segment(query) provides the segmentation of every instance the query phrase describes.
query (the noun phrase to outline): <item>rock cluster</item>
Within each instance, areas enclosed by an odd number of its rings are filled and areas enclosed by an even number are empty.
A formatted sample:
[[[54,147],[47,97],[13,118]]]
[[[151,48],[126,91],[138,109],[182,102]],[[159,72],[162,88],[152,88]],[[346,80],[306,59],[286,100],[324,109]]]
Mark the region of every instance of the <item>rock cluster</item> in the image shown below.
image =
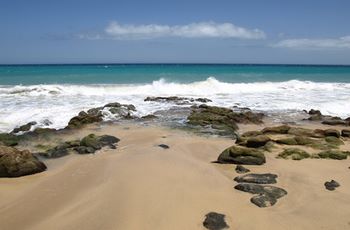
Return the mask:
[[[194,102],[198,102],[203,103],[211,102],[213,101],[207,98],[193,98],[183,97],[171,96],[169,97],[148,97],[143,100],[145,101],[162,102],[170,102],[178,104],[189,104]]]
[[[330,116],[324,115],[318,110],[311,109],[308,113],[311,116],[307,119],[313,121],[320,121],[323,123],[321,124],[332,125],[343,125],[347,126],[350,125],[350,117],[346,119],[343,119],[339,117]]]

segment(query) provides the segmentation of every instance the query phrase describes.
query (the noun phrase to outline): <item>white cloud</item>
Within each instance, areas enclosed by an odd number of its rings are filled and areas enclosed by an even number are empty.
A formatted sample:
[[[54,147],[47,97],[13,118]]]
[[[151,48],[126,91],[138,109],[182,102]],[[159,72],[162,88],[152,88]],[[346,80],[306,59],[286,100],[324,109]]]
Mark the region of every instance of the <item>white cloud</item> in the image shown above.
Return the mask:
[[[117,22],[111,22],[105,30],[105,35],[110,38],[115,39],[146,39],[164,37],[171,37],[194,38],[228,38],[251,39],[262,39],[266,37],[264,32],[258,29],[248,29],[241,27],[236,26],[231,23],[221,23],[209,22],[193,23],[185,25],[174,25],[174,26],[154,24],[141,25],[121,24]]]
[[[277,43],[272,45],[274,47],[290,48],[299,49],[317,49],[338,48],[350,48],[350,36],[346,36],[338,38],[318,39],[290,39],[282,40]]]

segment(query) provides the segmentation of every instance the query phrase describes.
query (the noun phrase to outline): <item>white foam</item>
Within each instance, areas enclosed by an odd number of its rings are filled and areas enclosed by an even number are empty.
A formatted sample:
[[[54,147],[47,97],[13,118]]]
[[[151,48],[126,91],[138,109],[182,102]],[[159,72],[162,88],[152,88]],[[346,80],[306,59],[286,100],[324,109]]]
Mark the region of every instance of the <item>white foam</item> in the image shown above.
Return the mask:
[[[70,118],[76,115],[79,111],[93,107],[97,107],[110,102],[116,102],[134,104],[138,110],[137,115],[141,116],[158,110],[170,108],[171,104],[163,104],[152,102],[144,102],[143,99],[148,96],[174,96],[197,97],[207,97],[213,100],[212,104],[222,106],[232,106],[237,104],[254,109],[264,111],[284,112],[289,110],[320,109],[322,113],[344,117],[350,116],[350,83],[320,83],[294,80],[283,82],[235,83],[220,82],[212,76],[206,80],[187,84],[168,82],[163,79],[147,84],[124,84],[92,85],[60,85],[0,86],[0,102],[1,106],[0,117],[0,132],[12,130],[16,126],[32,121],[43,122],[46,118],[53,123],[49,127],[58,128],[65,127]]]

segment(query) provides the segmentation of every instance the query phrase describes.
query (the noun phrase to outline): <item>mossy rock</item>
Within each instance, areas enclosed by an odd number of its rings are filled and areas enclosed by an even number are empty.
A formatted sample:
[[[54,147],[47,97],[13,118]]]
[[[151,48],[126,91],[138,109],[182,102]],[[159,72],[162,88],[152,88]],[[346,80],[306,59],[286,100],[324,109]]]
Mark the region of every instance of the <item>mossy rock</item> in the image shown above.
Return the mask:
[[[300,160],[311,157],[310,156],[310,154],[303,150],[296,148],[290,148],[286,149],[282,152],[279,154],[278,154],[277,158],[289,159],[296,160]]]
[[[257,136],[249,137],[247,140],[246,145],[247,147],[254,148],[258,148],[264,146],[265,146],[265,144],[271,140],[268,136],[264,135],[259,135]]]
[[[298,145],[298,142],[294,139],[296,138],[293,137],[289,138],[284,138],[276,140],[275,142],[279,144],[290,145]]]
[[[341,134],[340,133],[338,130],[332,129],[326,129],[325,131],[324,129],[325,136],[328,136],[326,137],[330,136],[339,138]]]
[[[268,127],[264,128],[261,132],[264,134],[287,134],[288,132],[291,128],[290,126],[286,125],[280,125],[282,126]]]
[[[3,145],[8,146],[16,146],[18,143],[20,139],[20,137],[12,134],[4,133],[0,133],[0,144],[2,143]]]
[[[262,135],[264,134],[260,131],[248,131],[246,132],[242,134],[241,133],[241,137],[252,137]]]
[[[96,150],[101,149],[102,147],[102,146],[99,140],[98,136],[97,136],[94,134],[89,134],[89,135],[83,138],[80,142],[80,146],[91,147]]]
[[[224,163],[252,165],[261,165],[265,163],[266,161],[265,156],[260,150],[252,148],[241,147],[237,146],[231,146],[222,152],[219,156],[217,162],[220,163]]]
[[[276,140],[276,143],[287,145],[310,145],[316,142],[316,141],[310,138],[302,136],[295,136],[297,137],[285,138]]]
[[[338,160],[342,160],[347,159],[348,154],[345,152],[337,150],[327,150],[319,153],[314,156],[316,158],[333,159]]]
[[[293,127],[289,129],[288,134],[298,136],[303,136],[312,137],[314,134],[314,130],[310,129],[303,128],[297,127]]]
[[[327,136],[325,139],[326,142],[332,145],[338,146],[340,145],[344,145],[344,142],[340,139],[334,136]]]

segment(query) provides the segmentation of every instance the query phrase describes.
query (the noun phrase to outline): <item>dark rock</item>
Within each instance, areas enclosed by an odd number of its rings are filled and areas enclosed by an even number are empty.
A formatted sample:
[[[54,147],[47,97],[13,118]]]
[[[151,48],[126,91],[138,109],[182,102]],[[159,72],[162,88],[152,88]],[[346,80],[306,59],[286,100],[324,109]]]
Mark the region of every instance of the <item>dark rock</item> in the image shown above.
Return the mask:
[[[203,225],[204,227],[210,230],[221,230],[229,227],[225,221],[225,215],[214,212],[211,212],[205,215],[205,221],[204,219]]]
[[[98,150],[105,146],[109,146],[110,148],[115,149],[116,147],[115,145],[121,140],[113,136],[107,135],[98,136],[94,134],[90,134],[86,136],[80,141],[80,146],[75,148],[76,151],[81,154],[89,153],[93,153],[97,150]]]
[[[13,134],[4,133],[0,133],[0,144],[2,144],[6,146],[16,146],[18,143],[20,139],[19,136],[17,136]]]
[[[325,188],[328,190],[332,191],[336,189],[336,188],[340,186],[340,185],[337,181],[333,180],[329,181],[328,183],[328,181],[324,183]]]
[[[29,131],[30,130],[32,126],[37,124],[37,122],[33,121],[31,122],[30,122],[17,128],[13,129],[14,130],[10,133],[16,133]]]
[[[90,154],[95,152],[96,150],[94,148],[90,147],[82,146],[78,146],[80,147],[75,147],[74,149],[77,153],[82,154]]]
[[[303,128],[297,127],[293,127],[288,130],[288,134],[293,135],[299,136],[303,136],[312,137],[314,134],[314,130],[310,129]]]
[[[312,109],[307,113],[310,115],[322,115],[320,111],[321,110],[316,110]]]
[[[339,138],[340,136],[340,132],[334,129],[328,129],[324,130],[325,137],[326,136],[333,136]]]
[[[348,154],[345,152],[337,150],[325,150],[327,151],[323,151],[315,155],[314,157],[330,159],[341,160],[347,159]]]
[[[240,136],[243,137],[252,137],[262,135],[264,134],[260,131],[248,131],[244,133]]]
[[[103,120],[102,117],[102,113],[97,113],[96,115],[94,111],[89,114],[83,111],[81,112],[80,112],[78,116],[73,117],[69,122],[67,128],[69,129],[80,128],[85,125],[97,122],[101,122]]]
[[[67,149],[71,146],[67,145],[69,144],[63,143],[51,149],[49,149],[45,152],[38,153],[40,154],[38,155],[48,158],[59,158],[65,156],[69,154],[69,149]]]
[[[164,144],[159,144],[158,147],[160,147],[164,149],[169,149],[170,147],[168,145]]]
[[[287,195],[287,191],[281,188],[269,185],[264,185],[248,183],[239,183],[241,184],[237,184],[234,188],[241,191],[246,192],[253,194],[257,194],[258,195],[251,198],[251,202],[259,207],[266,207],[274,205],[277,201],[277,199],[278,199],[286,195]]]
[[[210,99],[206,98],[191,98],[183,97],[171,96],[169,97],[148,97],[144,99],[144,101],[148,101],[165,102],[173,102],[179,104],[185,104],[191,102],[201,102],[203,103],[212,102]]]
[[[277,176],[278,175],[269,173],[264,174],[260,174],[250,173],[252,174],[247,174],[240,176],[234,178],[235,181],[239,183],[247,183],[266,184],[274,184],[278,182],[276,180]]]
[[[119,142],[120,140],[120,139],[110,135],[103,135],[98,137],[98,140],[102,146],[113,146]]]
[[[49,135],[54,133],[58,131],[56,129],[48,128],[36,128],[36,129],[30,132],[28,132],[25,134],[23,135],[30,136],[38,136]]]
[[[338,125],[349,125],[349,122],[342,120],[325,120],[321,123],[323,124],[335,126]]]
[[[159,118],[158,117],[158,116],[151,114],[147,115],[140,117],[145,120],[151,120]]]
[[[236,146],[232,146],[223,151],[219,156],[217,162],[220,163],[242,164],[245,165],[260,165],[264,164],[266,160],[264,154],[259,150],[252,148],[240,147]]]
[[[84,137],[80,142],[80,146],[90,147],[96,150],[98,150],[102,148],[102,145],[99,140],[98,136],[97,136],[94,134],[89,134],[89,135]]]
[[[250,172],[250,170],[241,165],[237,165],[235,169],[236,172],[240,174],[246,173]]]
[[[285,149],[282,153],[278,154],[278,156],[277,158],[289,159],[296,160],[300,160],[311,157],[310,156],[310,154],[303,150],[296,148],[287,148],[289,149]]]
[[[348,129],[343,129],[341,132],[341,136],[344,137],[350,137],[350,130]]]
[[[249,147],[254,148],[258,148],[264,146],[265,146],[265,144],[271,140],[268,136],[264,135],[257,135],[259,136],[250,137],[247,139],[246,146]]]
[[[12,147],[0,146],[0,177],[18,177],[38,173],[46,170],[45,164],[37,159],[33,154],[26,150],[21,151],[16,149]]]
[[[286,125],[280,125],[282,126],[271,127],[267,127],[262,130],[262,133],[267,134],[287,134],[288,132],[291,128],[290,126]]]
[[[325,139],[325,141],[331,145],[331,147],[336,147],[340,145],[344,145],[344,142],[338,138],[334,136],[327,136]]]

